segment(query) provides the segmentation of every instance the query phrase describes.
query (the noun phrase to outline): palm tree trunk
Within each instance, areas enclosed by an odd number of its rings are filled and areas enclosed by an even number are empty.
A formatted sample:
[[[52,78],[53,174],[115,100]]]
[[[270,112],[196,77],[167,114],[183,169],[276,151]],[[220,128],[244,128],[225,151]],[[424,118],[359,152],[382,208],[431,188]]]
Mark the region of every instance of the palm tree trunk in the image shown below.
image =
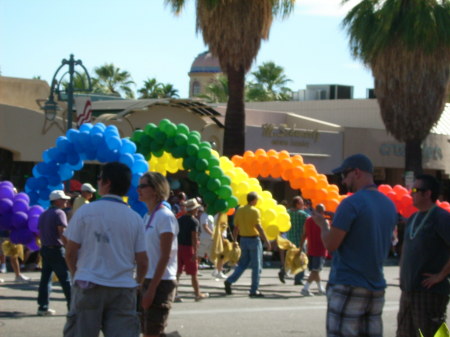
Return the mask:
[[[423,173],[422,164],[422,147],[421,149],[422,140],[416,139],[410,140],[405,142],[405,171],[414,171],[415,175]]]
[[[244,94],[245,72],[243,67],[239,67],[237,70],[230,66],[227,69],[229,92],[229,97],[227,105],[225,120],[225,129],[224,136],[223,155],[230,157],[237,154],[242,155],[245,150],[245,117]]]

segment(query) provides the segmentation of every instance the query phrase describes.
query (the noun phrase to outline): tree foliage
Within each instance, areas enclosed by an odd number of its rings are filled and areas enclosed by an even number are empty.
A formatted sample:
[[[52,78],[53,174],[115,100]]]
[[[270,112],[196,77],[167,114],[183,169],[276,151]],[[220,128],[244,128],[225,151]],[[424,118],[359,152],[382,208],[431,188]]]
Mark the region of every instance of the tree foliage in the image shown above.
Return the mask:
[[[126,98],[134,98],[134,93],[130,86],[135,84],[129,72],[121,70],[120,68],[116,67],[112,64],[105,64],[105,65],[95,68],[94,71],[96,75],[96,80],[95,92],[119,96],[125,95]]]

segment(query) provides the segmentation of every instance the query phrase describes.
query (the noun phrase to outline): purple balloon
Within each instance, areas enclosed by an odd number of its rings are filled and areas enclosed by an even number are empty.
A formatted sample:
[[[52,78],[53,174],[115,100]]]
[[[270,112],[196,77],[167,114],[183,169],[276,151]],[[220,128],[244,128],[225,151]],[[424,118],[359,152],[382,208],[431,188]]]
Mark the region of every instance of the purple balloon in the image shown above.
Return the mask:
[[[12,243],[17,244],[24,244],[26,245],[32,242],[35,238],[35,234],[30,231],[27,229],[16,229],[10,232],[10,239]]]
[[[25,193],[23,192],[22,192],[18,193],[18,194],[14,196],[14,201],[19,199],[22,200],[26,201],[27,205],[28,204],[30,200],[29,196]]]
[[[13,186],[12,182],[8,181],[4,181],[0,182],[0,187],[5,186],[9,187],[14,188],[14,184]]]
[[[24,212],[17,212],[12,214],[12,224],[15,229],[20,229],[27,228],[28,215]]]
[[[43,213],[44,211],[43,207],[42,207],[38,205],[34,205],[29,208],[28,213],[29,217],[33,216],[34,215],[39,215]]]
[[[33,252],[36,251],[38,251],[40,248],[37,244],[35,239],[33,240],[27,244],[26,245],[29,250]]]
[[[3,186],[1,187],[0,188],[0,198],[4,198],[13,199],[15,193],[13,189],[13,187],[7,186]]]
[[[12,213],[10,212],[4,214],[0,214],[0,229],[7,230],[9,231],[13,229],[14,228],[12,224]]]
[[[40,215],[31,215],[33,216],[29,216],[28,221],[28,229],[32,232],[36,234],[40,233],[39,232],[38,226],[39,220]]]
[[[13,213],[22,212],[27,213],[29,208],[28,202],[22,199],[17,199],[16,201],[15,199],[12,209]]]
[[[9,212],[13,206],[13,201],[10,199],[6,198],[2,198],[1,200],[0,198],[0,214],[3,214]]]

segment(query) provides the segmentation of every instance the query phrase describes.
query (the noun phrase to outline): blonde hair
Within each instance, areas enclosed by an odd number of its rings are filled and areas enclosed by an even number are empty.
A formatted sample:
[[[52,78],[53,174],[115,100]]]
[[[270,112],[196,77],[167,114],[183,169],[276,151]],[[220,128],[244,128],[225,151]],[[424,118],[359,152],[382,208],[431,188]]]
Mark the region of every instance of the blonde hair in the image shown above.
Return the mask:
[[[167,200],[170,194],[170,187],[168,182],[166,178],[161,174],[157,172],[147,172],[143,174],[142,178],[146,179],[148,184],[153,188],[157,196],[158,201],[162,201]]]

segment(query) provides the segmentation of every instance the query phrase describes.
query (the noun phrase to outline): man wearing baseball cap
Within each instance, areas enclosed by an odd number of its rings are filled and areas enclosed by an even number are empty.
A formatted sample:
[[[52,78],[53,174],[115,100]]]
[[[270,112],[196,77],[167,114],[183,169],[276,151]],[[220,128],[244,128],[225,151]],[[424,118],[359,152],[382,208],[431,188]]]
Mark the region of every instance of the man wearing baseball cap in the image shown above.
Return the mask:
[[[74,203],[72,208],[71,217],[83,204],[88,204],[93,197],[96,190],[92,185],[88,183],[84,183],[81,187],[81,195],[78,196],[74,201]]]
[[[344,199],[339,205],[330,228],[322,214],[314,212],[312,217],[321,230],[321,237],[325,247],[333,256],[328,285],[327,294],[328,305],[327,312],[327,336],[382,336],[383,332],[382,321],[382,312],[384,304],[384,295],[386,284],[383,273],[383,263],[387,256],[391,243],[391,238],[397,217],[395,206],[390,199],[378,191],[373,178],[373,165],[369,158],[362,154],[355,154],[345,159],[340,167],[336,168],[333,173],[341,175],[343,185],[354,194]]]
[[[67,207],[67,202],[70,198],[61,190],[53,190],[49,197],[51,205],[39,218],[38,226],[40,234],[41,246],[40,254],[42,258],[42,266],[40,282],[38,292],[38,303],[39,307],[37,313],[40,316],[47,316],[54,315],[55,311],[49,308],[49,291],[52,280],[50,279],[53,271],[56,275],[61,285],[67,302],[67,306],[69,309],[71,296],[71,290],[69,272],[65,259],[65,250],[64,245],[66,241],[63,233],[67,226],[67,220],[65,212],[62,209]]]

